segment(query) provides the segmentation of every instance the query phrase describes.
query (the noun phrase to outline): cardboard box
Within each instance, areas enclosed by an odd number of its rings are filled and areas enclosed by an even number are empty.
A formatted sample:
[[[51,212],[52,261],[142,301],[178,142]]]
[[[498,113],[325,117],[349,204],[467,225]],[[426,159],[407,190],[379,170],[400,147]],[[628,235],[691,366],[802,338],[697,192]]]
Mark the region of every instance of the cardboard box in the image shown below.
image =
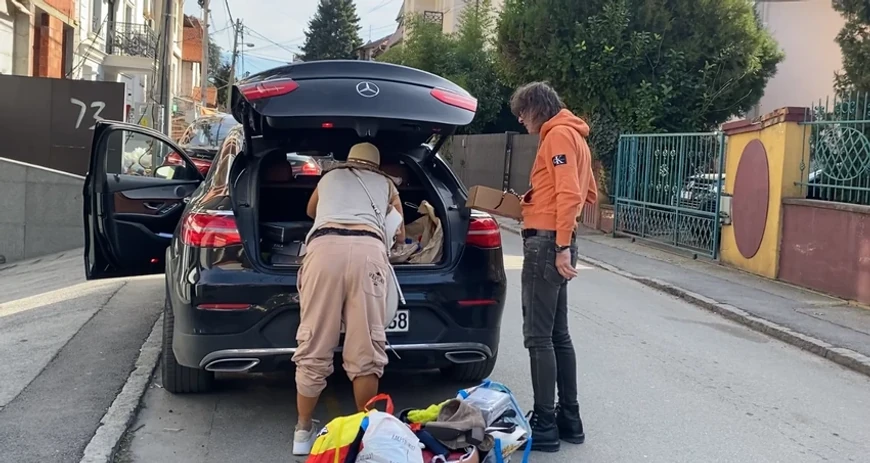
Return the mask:
[[[484,186],[477,185],[470,188],[469,195],[466,206],[470,208],[486,212],[503,217],[510,218],[516,220],[521,220],[522,214],[521,198],[515,194]]]

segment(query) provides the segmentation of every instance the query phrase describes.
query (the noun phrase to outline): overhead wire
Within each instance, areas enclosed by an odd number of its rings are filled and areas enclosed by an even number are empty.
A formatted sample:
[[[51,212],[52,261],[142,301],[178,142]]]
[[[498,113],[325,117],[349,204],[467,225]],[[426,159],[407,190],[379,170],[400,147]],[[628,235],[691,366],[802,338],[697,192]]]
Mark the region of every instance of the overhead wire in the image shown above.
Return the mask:
[[[107,24],[108,20],[108,14],[102,21],[95,32],[90,44],[82,56],[77,65],[73,66],[70,70],[65,77],[68,78],[84,64],[90,56],[90,53],[93,51],[97,41],[100,37],[103,27]]]

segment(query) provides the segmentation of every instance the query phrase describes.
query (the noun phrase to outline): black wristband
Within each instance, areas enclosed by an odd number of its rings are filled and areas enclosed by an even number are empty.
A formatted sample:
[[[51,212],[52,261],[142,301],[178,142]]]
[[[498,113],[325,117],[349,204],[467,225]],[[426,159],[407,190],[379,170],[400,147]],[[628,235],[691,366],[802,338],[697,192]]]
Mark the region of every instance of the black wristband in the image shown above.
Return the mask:
[[[556,245],[555,248],[556,252],[562,252],[570,248],[570,246],[560,246]]]

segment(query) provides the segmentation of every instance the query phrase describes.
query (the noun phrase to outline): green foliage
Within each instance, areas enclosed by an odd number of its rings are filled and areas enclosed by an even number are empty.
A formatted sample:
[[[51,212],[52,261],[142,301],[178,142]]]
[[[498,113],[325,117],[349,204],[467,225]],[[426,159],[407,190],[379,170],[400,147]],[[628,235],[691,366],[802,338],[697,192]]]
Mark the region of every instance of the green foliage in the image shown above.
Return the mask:
[[[460,15],[456,32],[450,35],[443,34],[440,24],[428,21],[419,15],[410,15],[405,18],[405,26],[410,35],[401,46],[389,49],[379,57],[379,61],[408,66],[427,71],[449,79],[464,88],[478,100],[478,110],[473,123],[461,129],[460,133],[479,133],[496,120],[505,102],[506,90],[498,71],[498,61],[489,38],[495,29],[495,16],[490,0],[481,0],[475,4],[468,3]]]
[[[212,78],[213,83],[217,89],[217,105],[221,108],[227,108],[228,106],[227,96],[228,96],[227,88],[229,84],[229,78],[232,71],[229,62],[221,62]]]
[[[208,41],[209,52],[208,74],[209,79],[213,81],[214,76],[218,73],[222,63],[224,62],[222,55],[223,51],[221,47],[216,43],[213,34]]]
[[[783,55],[770,34],[762,28],[751,3],[744,0],[507,0],[498,26],[497,45],[508,80],[514,85],[537,80],[547,80],[559,91],[569,108],[588,119],[593,127],[590,143],[595,153],[609,171],[615,156],[618,134],[633,132],[682,132],[710,130],[734,115],[747,111],[758,102]]]
[[[357,59],[356,51],[362,44],[362,40],[359,34],[360,27],[355,5],[353,0],[320,0],[316,13],[309,22],[308,29],[305,33],[305,42],[302,48],[304,61],[337,59]]]
[[[863,92],[870,91],[870,4],[865,0],[833,0],[833,7],[845,17],[846,23],[836,39],[841,49],[843,57],[843,72],[835,74],[835,86],[838,92],[842,94],[856,91]]]

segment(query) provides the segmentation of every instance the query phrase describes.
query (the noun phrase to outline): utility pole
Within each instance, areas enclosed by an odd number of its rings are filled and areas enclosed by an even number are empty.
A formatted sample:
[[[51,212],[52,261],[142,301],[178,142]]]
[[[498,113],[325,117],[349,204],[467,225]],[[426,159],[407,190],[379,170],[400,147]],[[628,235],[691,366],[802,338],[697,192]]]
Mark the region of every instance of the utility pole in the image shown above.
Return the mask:
[[[201,78],[200,86],[201,100],[201,108],[205,108],[207,104],[208,75],[209,63],[209,41],[208,28],[209,6],[209,0],[203,0],[202,15],[202,28],[203,26],[202,47]]]
[[[239,44],[239,38],[242,28],[241,19],[237,19],[236,25],[234,27],[235,34],[234,35],[234,41],[227,86],[226,90],[227,94],[226,100],[228,109],[231,103],[232,91],[233,84],[234,85],[236,69],[235,68],[237,56],[239,52],[238,50]]]
[[[175,0],[165,0],[164,5],[164,19],[162,31],[163,44],[161,70],[162,77],[161,86],[161,103],[163,106],[163,132],[170,137],[172,125],[171,120],[172,113],[171,80],[172,45],[174,41],[174,20],[174,6]]]

